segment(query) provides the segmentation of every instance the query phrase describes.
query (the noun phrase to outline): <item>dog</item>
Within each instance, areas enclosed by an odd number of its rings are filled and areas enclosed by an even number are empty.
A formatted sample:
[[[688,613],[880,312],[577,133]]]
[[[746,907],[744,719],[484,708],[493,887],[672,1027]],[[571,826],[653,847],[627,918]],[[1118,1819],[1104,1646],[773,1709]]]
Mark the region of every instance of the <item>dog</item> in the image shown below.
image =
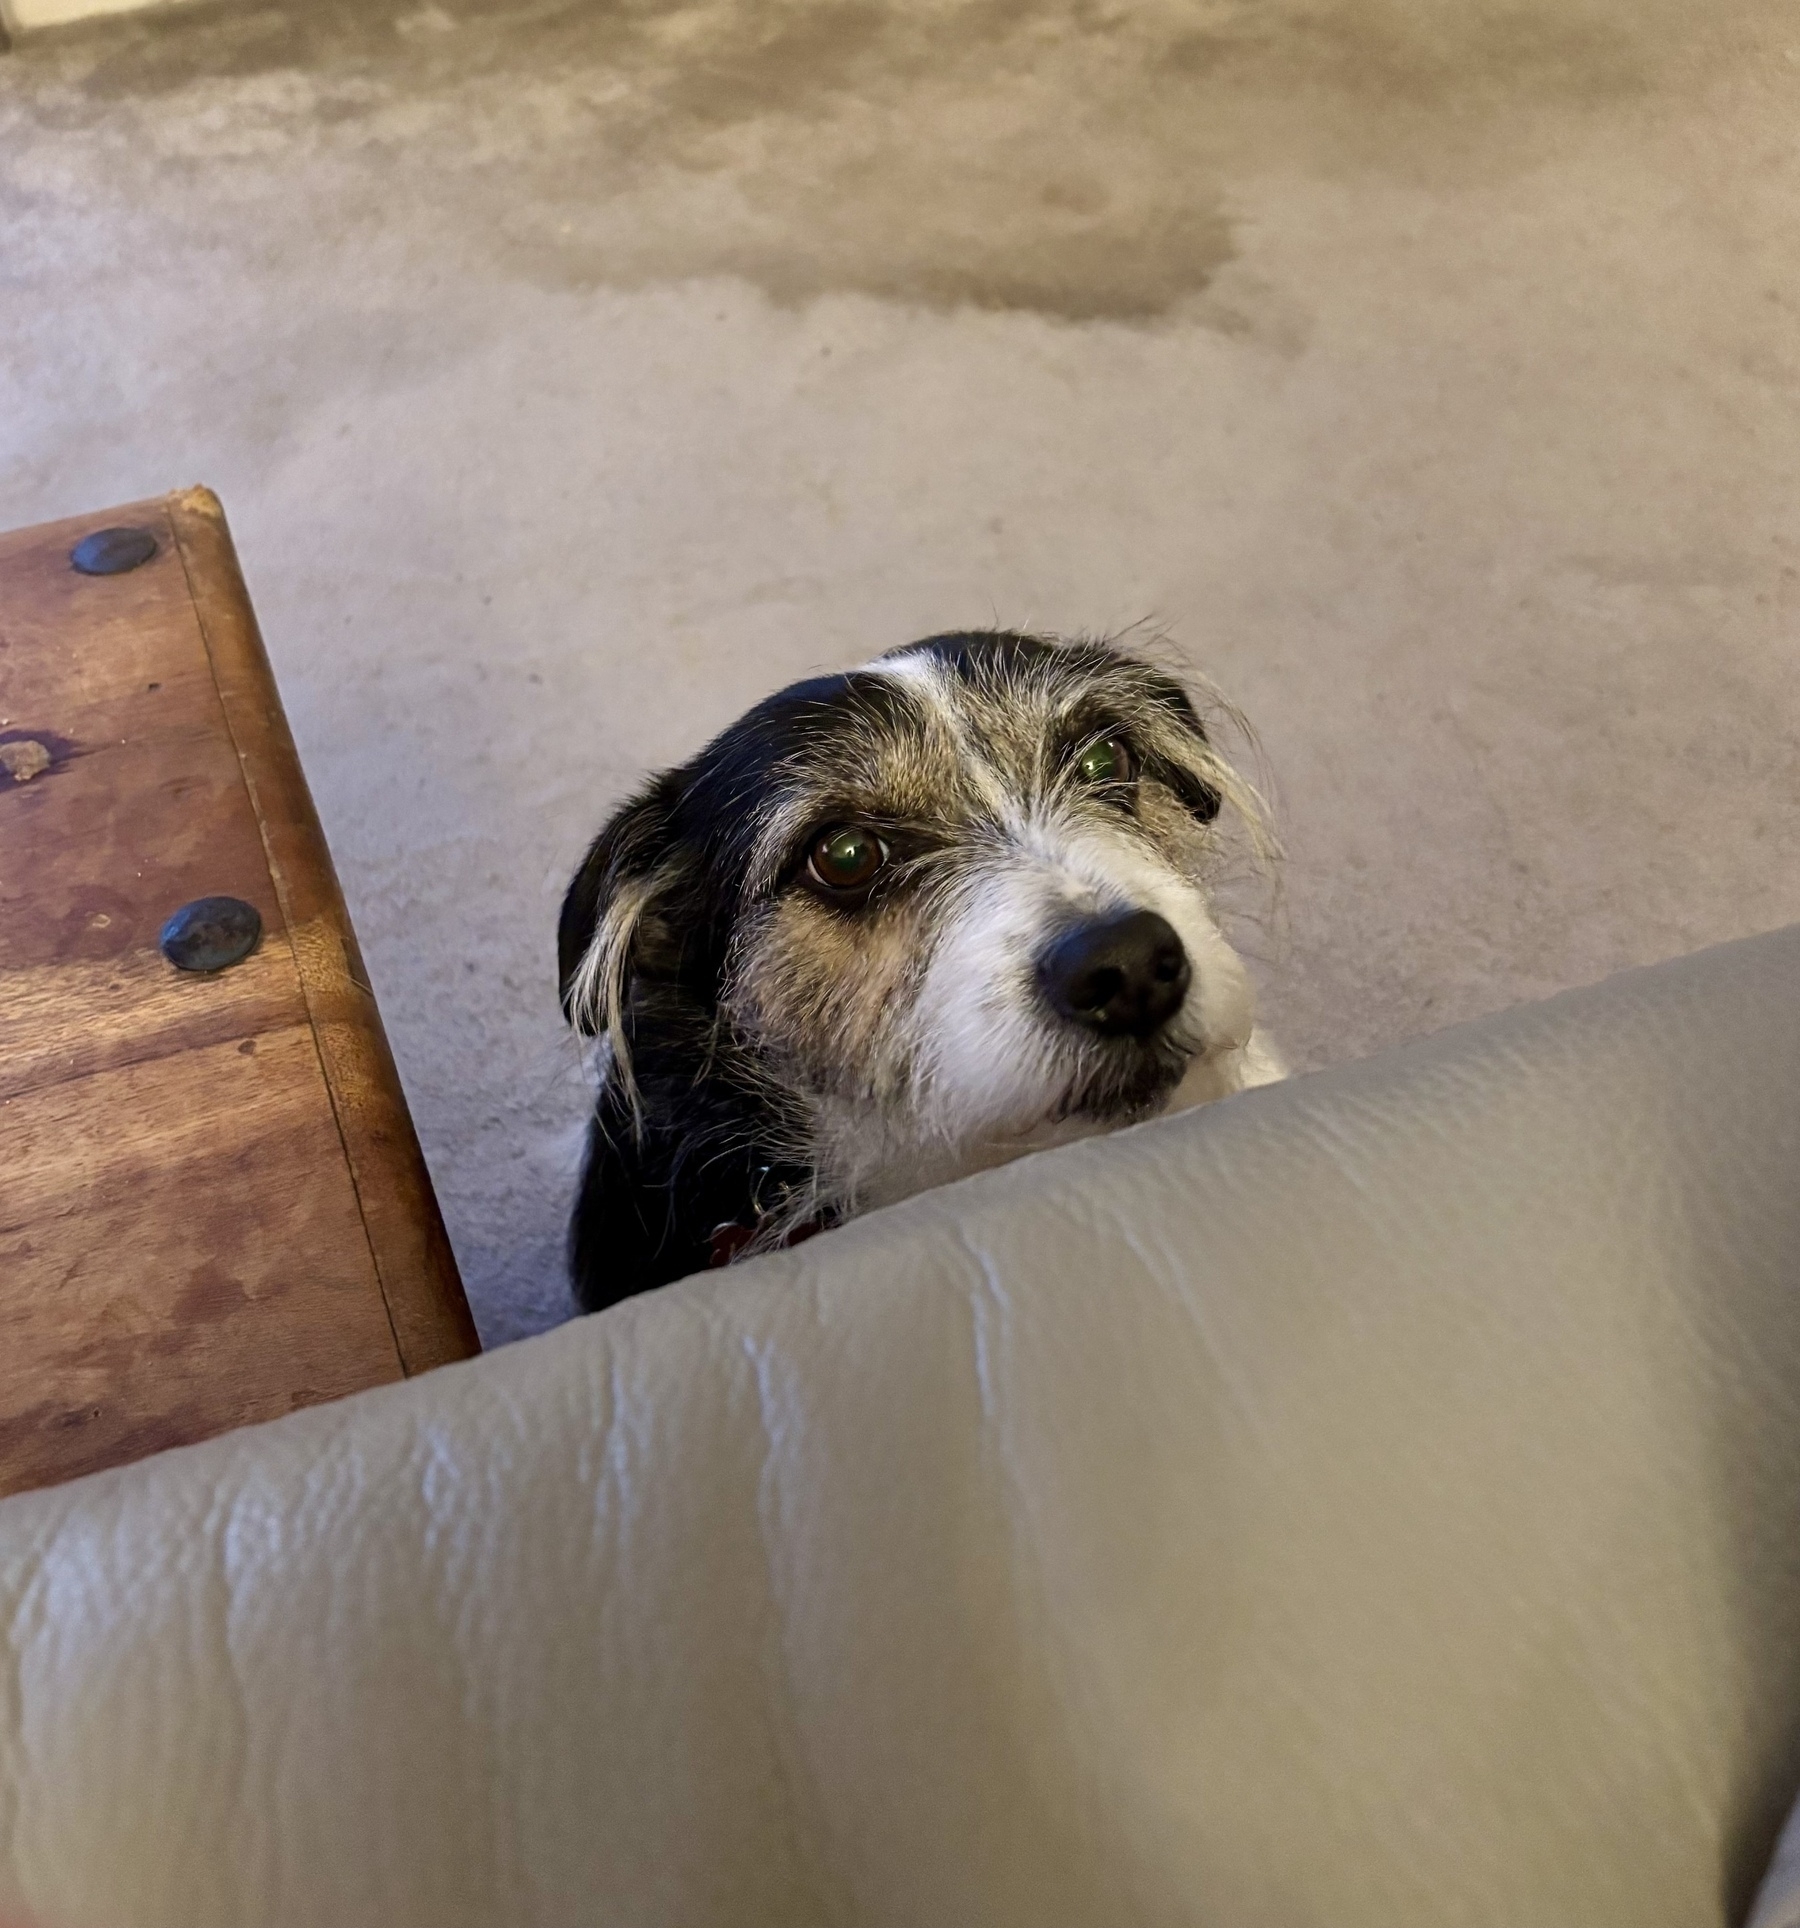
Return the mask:
[[[597,1041],[600,1079],[569,1246],[576,1301],[588,1312],[695,1271],[787,1243],[922,1189],[1037,1149],[1273,1081],[1283,1068],[1255,1025],[1249,973],[1221,931],[1212,890],[1224,862],[1223,814],[1267,848],[1259,797],[1222,757],[1186,690],[1163,670],[1106,642],[997,631],[934,635],[849,672],[797,683],[759,703],[688,762],[655,778],[600,831],[567,892],[558,929],[561,1002],[572,1025]]]

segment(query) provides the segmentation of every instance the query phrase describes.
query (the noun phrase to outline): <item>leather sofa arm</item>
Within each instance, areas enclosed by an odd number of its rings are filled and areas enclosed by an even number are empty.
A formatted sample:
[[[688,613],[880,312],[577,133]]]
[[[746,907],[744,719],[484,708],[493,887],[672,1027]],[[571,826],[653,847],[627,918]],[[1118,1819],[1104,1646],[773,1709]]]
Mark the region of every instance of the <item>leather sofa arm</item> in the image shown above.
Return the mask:
[[[805,1923],[1392,1928],[1700,1928],[1742,1920],[1800,1768],[1800,936],[1789,931],[1618,980],[1349,1067],[986,1174],[721,1277],[702,1278],[471,1363],[0,1507],[0,1891],[51,1921],[130,1928],[440,1928],[584,1922],[631,1928],[799,1928]]]

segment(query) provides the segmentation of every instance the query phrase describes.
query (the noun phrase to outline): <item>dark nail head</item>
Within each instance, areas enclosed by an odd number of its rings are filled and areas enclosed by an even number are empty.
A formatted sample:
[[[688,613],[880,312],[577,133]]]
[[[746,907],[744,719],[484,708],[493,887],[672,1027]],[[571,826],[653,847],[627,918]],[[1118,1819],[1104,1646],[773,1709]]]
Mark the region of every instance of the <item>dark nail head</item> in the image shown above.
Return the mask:
[[[159,945],[166,959],[179,970],[202,973],[217,972],[240,962],[255,950],[262,932],[262,920],[254,905],[231,897],[217,896],[198,899],[182,907],[163,926]]]
[[[128,527],[115,527],[92,532],[77,543],[71,553],[72,566],[79,572],[91,576],[107,576],[125,573],[150,560],[158,551],[157,539],[148,529]]]

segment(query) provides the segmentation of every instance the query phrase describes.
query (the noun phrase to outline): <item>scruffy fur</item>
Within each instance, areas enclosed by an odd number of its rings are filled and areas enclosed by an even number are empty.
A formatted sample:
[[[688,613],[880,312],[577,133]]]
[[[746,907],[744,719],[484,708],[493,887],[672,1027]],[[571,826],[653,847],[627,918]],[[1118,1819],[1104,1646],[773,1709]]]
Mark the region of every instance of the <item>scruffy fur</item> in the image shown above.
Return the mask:
[[[1254,1029],[1250,981],[1215,920],[1208,889],[1220,861],[1222,810],[1259,832],[1259,803],[1213,746],[1188,695],[1164,672],[1105,644],[995,632],[931,637],[847,674],[797,684],[760,703],[689,762],[654,779],[597,837],[567,894],[559,935],[563,1005],[575,1025],[599,1040],[602,1075],[570,1248],[577,1299],[589,1311],[718,1261],[717,1229],[739,1228],[733,1249],[756,1250],[1020,1153],[1268,1081],[1281,1071]],[[1192,969],[1178,1009],[1150,1036],[1102,1036],[1058,1016],[1041,991],[1044,947],[1084,920],[1142,910],[1166,920]],[[864,895],[825,890],[808,854],[838,824],[877,836],[887,861]],[[1125,746],[1127,780],[1094,782],[1081,761],[1096,745]]]

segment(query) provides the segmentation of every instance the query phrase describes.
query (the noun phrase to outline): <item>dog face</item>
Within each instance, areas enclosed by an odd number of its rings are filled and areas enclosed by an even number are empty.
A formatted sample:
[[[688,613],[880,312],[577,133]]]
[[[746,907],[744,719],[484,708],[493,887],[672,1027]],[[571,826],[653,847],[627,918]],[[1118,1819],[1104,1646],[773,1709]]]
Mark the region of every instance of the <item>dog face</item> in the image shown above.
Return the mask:
[[[1247,973],[1218,928],[1208,896],[1226,806],[1254,821],[1257,801],[1217,753],[1183,689],[1158,670],[1100,644],[986,633],[930,638],[848,674],[796,685],[768,699],[624,809],[596,843],[565,904],[561,941],[564,1004],[576,1024],[605,1038],[609,1095],[638,1114],[679,1109],[682,1063],[693,1087],[720,1080],[761,1125],[765,1156],[813,1175],[797,1214],[847,1213],[1035,1147],[1234,1088],[1253,1017]]]

